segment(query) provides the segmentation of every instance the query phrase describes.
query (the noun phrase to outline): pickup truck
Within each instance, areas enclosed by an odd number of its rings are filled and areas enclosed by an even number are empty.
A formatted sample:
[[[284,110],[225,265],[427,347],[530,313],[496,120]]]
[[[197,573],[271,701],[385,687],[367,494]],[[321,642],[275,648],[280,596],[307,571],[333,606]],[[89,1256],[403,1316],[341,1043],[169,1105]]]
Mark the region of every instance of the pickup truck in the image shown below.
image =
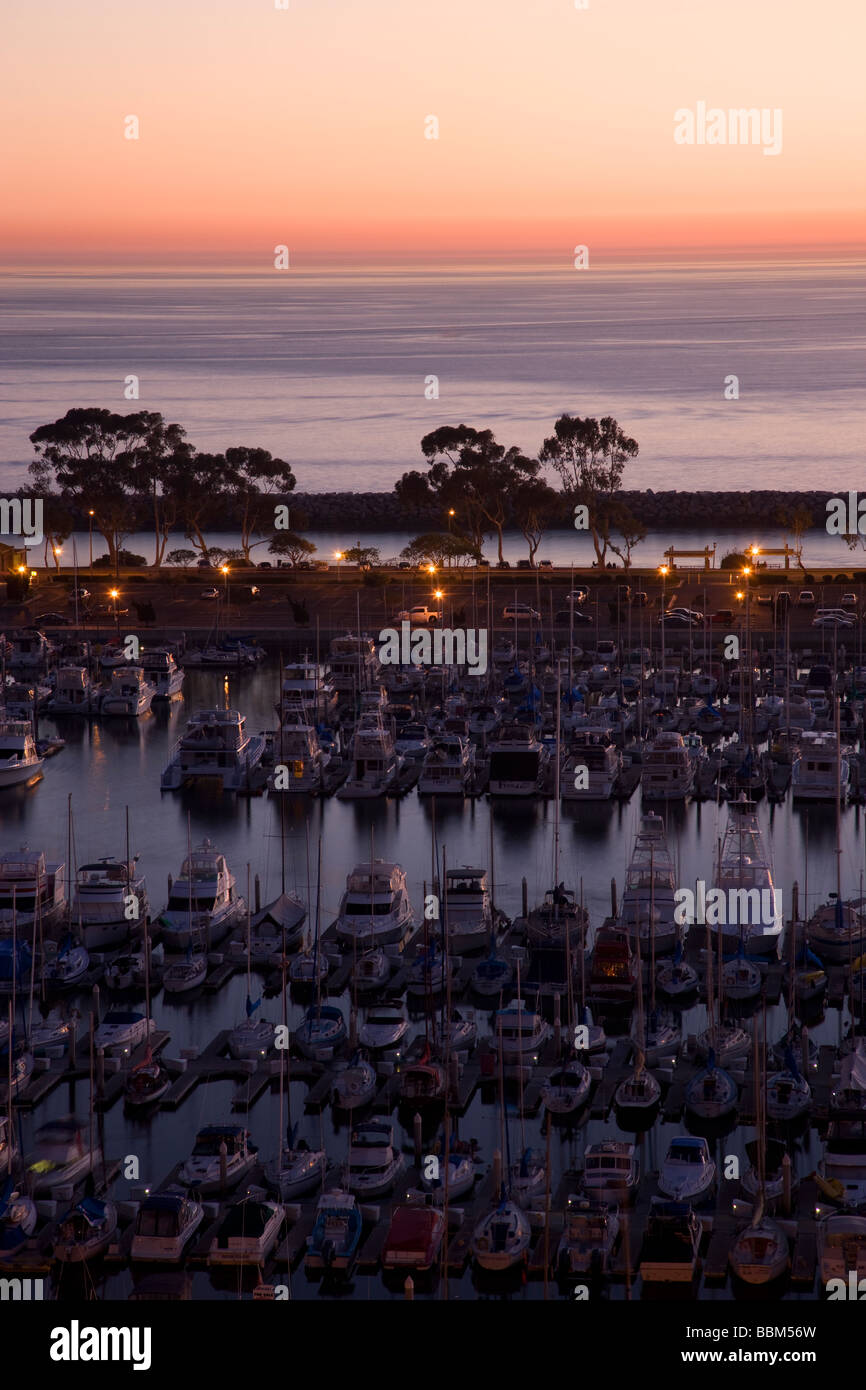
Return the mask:
[[[400,611],[396,616],[397,621],[408,621],[412,624],[423,625],[438,623],[442,621],[442,612],[430,609],[425,605],[416,605],[410,609]]]

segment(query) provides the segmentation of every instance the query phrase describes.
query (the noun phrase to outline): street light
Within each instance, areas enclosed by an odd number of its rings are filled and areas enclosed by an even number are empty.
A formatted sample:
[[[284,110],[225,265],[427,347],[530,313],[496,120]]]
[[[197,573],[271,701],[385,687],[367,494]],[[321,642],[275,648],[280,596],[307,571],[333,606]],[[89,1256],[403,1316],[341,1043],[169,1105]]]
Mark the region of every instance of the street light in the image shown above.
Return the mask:
[[[663,564],[659,569],[659,573],[662,579],[662,604],[661,627],[662,662],[662,679],[663,685],[662,700],[666,701],[666,653],[665,630],[666,608],[666,579],[669,572],[669,566]]]
[[[226,607],[228,607],[228,590],[230,569],[228,565],[226,563],[220,567],[220,573],[222,573],[225,579],[225,597]]]
[[[89,566],[92,570],[93,562],[93,526],[94,512],[91,508],[89,512]]]
[[[338,572],[338,576],[340,572],[340,564],[344,557],[343,552],[338,550],[339,551],[334,552],[334,557],[337,562]]]
[[[114,588],[109,591],[109,596],[113,601],[116,631],[119,636],[119,615],[118,608],[119,590]]]

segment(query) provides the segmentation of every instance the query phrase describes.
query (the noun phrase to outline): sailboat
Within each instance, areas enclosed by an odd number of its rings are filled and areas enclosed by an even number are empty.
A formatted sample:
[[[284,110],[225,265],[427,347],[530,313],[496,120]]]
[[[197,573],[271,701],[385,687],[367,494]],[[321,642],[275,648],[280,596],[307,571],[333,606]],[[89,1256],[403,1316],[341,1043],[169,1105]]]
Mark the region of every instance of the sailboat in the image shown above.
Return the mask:
[[[722,1120],[736,1111],[739,1093],[737,1084],[730,1074],[716,1065],[715,1051],[711,1049],[706,1066],[698,1071],[685,1088],[685,1108],[699,1118],[706,1121]]]
[[[640,932],[635,932],[638,988],[636,1021],[633,1036],[635,1043],[635,1060],[633,1072],[619,1083],[614,1093],[614,1104],[620,1124],[624,1127],[646,1128],[654,1120],[661,1097],[661,1087],[658,1081],[645,1067],[646,1056],[644,1042],[644,1010],[640,954],[641,946]]]
[[[354,1055],[347,1066],[336,1075],[333,1090],[333,1102],[335,1109],[346,1111],[357,1109],[371,1102],[376,1093],[378,1082],[376,1070],[359,1050]]]
[[[261,996],[254,1002],[251,997],[252,990],[251,969],[251,924],[249,882],[249,864],[247,870],[247,974],[246,1019],[229,1033],[228,1046],[231,1055],[237,1059],[266,1057],[274,1039],[275,1028],[273,1024],[262,1018],[255,1019],[254,1014],[261,1004]]]
[[[0,1192],[0,1264],[16,1256],[35,1230],[38,1217],[36,1204],[31,1197],[19,1189],[14,1179],[10,1175]]]
[[[86,1195],[59,1222],[53,1241],[53,1257],[61,1263],[82,1263],[104,1254],[117,1231],[118,1215],[116,1204],[108,1200],[99,1200],[93,1195]]]
[[[765,1064],[756,1018],[755,1023],[754,1051],[758,1176],[757,1200],[750,1223],[738,1233],[729,1251],[729,1261],[733,1274],[749,1285],[765,1285],[780,1277],[787,1270],[789,1258],[788,1239],[781,1227],[765,1214],[765,1172],[767,1104],[763,1080]]]
[[[317,1000],[306,1012],[303,1020],[295,1035],[296,1044],[304,1055],[314,1060],[324,1061],[331,1060],[335,1051],[344,1041],[347,1035],[346,1023],[341,1011],[337,1006],[321,1004],[321,977],[317,981]],[[316,970],[318,975],[320,943],[321,864],[322,844],[319,836],[316,899],[315,943],[314,947]]]
[[[132,1068],[126,1079],[124,1089],[126,1105],[132,1109],[142,1109],[157,1102],[168,1090],[172,1083],[170,1074],[158,1057],[154,1057],[148,1042],[145,1058]],[[144,928],[144,953],[146,1015],[150,1018],[150,965],[151,955],[148,924],[145,919]]]
[[[531,1228],[529,1220],[520,1203],[514,1199],[503,1182],[491,1208],[476,1224],[471,1238],[470,1249],[474,1259],[482,1268],[493,1271],[505,1271],[526,1258],[531,1241]],[[504,1075],[504,1051],[502,1043],[502,1020],[502,1010],[497,1016],[499,1035],[499,1117],[502,1148],[505,1152],[507,1164],[506,1173],[511,1179],[510,1144],[505,1102]],[[500,1159],[496,1156],[494,1162],[494,1172]]]
[[[811,1106],[812,1098],[811,1090],[805,1077],[800,1074],[792,1049],[788,1048],[785,1055],[785,1069],[768,1076],[766,1086],[766,1113],[769,1118],[781,1122],[790,1123],[806,1115]]]
[[[324,1149],[310,1149],[305,1140],[295,1144],[295,1132],[291,1123],[289,1074],[290,1060],[289,1048],[280,1049],[279,1108],[279,1128],[280,1142],[276,1157],[267,1161],[263,1167],[266,1184],[277,1192],[282,1201],[289,1201],[312,1190],[324,1182],[327,1169],[327,1156]],[[287,1036],[286,962],[283,956],[282,975],[282,1020],[283,1036]]]

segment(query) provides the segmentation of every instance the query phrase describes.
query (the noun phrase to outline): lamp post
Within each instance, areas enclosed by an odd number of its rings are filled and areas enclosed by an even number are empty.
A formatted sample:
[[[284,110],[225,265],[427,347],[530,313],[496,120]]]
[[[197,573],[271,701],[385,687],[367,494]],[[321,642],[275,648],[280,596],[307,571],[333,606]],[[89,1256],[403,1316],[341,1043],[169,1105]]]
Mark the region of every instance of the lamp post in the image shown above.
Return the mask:
[[[344,557],[342,551],[334,552],[334,557],[337,562],[338,577],[341,571],[340,566],[342,561]]]
[[[743,569],[742,573],[745,580],[746,638],[747,675],[746,697],[748,713],[747,720],[748,742],[751,746],[752,724],[752,683],[750,614],[751,610],[750,599],[750,578],[752,571],[752,567],[747,565]],[[741,697],[743,688],[743,681],[741,672]],[[756,552],[754,546],[751,552],[753,556]]]
[[[224,594],[226,609],[228,612],[229,598],[229,581],[230,567],[226,564],[222,565],[219,570],[223,574],[225,582],[224,589]]]
[[[659,569],[659,573],[662,579],[662,605],[661,628],[662,658],[662,664],[663,700],[666,700],[666,658],[665,635],[666,600],[666,580],[669,570],[668,565],[662,565]]]
[[[119,615],[118,608],[119,590],[114,588],[109,591],[109,596],[113,603],[116,633],[119,639]]]
[[[94,512],[91,508],[89,512],[89,567],[92,571],[93,563],[93,526]]]

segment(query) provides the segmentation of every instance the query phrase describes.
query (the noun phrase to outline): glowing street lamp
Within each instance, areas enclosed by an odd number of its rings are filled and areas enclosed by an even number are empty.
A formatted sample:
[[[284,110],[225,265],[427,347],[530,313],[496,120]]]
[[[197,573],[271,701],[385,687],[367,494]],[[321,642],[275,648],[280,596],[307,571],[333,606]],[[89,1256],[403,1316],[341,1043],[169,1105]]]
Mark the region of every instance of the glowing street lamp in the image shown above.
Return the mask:
[[[113,587],[109,592],[109,596],[113,603],[116,629],[119,635],[119,623],[118,600],[120,596],[119,590]]]
[[[220,573],[224,576],[225,582],[225,595],[226,605],[228,605],[228,589],[230,568],[228,564],[220,565]]]
[[[441,600],[444,596],[444,592],[440,589],[436,589],[434,592],[434,596],[437,600]]]
[[[92,570],[93,562],[93,528],[94,510],[90,509],[89,512],[89,561],[90,567]]]
[[[663,565],[659,567],[659,573],[662,579],[662,603],[661,626],[662,664],[662,674],[663,692],[662,697],[664,700],[666,693],[666,655],[665,632],[666,606],[666,579],[669,572],[669,565]]]
[[[338,550],[339,551],[334,552],[334,557],[337,562],[338,572],[338,576],[340,572],[340,565],[344,557],[343,552]]]
[[[432,575],[436,573],[436,567],[433,563],[427,565],[428,572]]]

